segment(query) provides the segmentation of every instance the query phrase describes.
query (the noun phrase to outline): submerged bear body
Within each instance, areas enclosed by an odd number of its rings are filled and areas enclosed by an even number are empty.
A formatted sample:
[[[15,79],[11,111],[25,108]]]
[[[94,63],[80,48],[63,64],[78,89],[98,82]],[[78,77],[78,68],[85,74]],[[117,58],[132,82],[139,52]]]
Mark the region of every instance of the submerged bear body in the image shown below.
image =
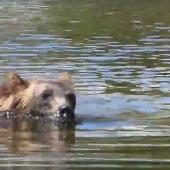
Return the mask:
[[[70,119],[74,117],[74,112],[76,104],[76,99],[72,82],[69,75],[66,73],[62,73],[56,81],[34,80],[26,80],[22,78],[17,74],[10,74],[9,79],[4,85],[0,85],[0,111],[2,112],[9,111],[16,112],[16,116],[21,116],[28,113],[32,113],[32,114],[36,113],[36,115],[44,115],[62,117],[66,117]]]

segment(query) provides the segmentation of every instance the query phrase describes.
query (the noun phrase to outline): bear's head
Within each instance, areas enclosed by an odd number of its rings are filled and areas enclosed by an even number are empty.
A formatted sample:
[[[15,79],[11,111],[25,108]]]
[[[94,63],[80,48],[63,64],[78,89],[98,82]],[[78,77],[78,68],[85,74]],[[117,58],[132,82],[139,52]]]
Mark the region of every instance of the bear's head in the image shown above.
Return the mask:
[[[7,93],[6,93],[8,97],[12,96],[10,109],[15,111],[19,114],[29,113],[39,115],[37,114],[61,117],[73,118],[74,116],[74,112],[76,104],[76,99],[74,91],[73,83],[68,73],[64,73],[60,75],[56,81],[40,80],[26,80],[22,78],[17,74],[11,74],[8,82]]]

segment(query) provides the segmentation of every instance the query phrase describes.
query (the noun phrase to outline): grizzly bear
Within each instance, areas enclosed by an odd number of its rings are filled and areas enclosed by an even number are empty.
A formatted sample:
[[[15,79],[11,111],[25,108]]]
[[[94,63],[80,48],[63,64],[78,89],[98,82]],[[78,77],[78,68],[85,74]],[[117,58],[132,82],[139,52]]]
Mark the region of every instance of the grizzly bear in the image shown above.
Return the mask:
[[[65,118],[70,119],[74,118],[74,112],[76,104],[76,97],[74,91],[73,83],[71,79],[69,74],[63,72],[55,81],[41,80],[26,80],[22,78],[16,73],[13,73],[8,75],[8,81],[2,85],[0,85],[0,112],[15,112],[17,116],[21,116],[27,114],[35,115],[53,116]]]

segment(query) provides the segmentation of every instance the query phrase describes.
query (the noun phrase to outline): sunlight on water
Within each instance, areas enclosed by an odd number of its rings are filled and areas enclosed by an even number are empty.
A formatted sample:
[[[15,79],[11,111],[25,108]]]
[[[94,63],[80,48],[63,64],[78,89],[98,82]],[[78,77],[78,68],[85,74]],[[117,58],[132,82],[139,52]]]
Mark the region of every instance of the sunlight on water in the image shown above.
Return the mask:
[[[170,16],[168,12],[170,8],[168,0],[145,0],[141,1],[135,0],[106,1],[102,0],[97,1],[59,0],[38,0],[23,1],[19,0],[11,1],[7,0],[0,3],[0,80],[4,82],[4,73],[9,72],[17,72],[26,78],[49,79],[56,79],[60,72],[70,72],[76,85],[77,101],[76,115],[78,123],[75,127],[60,129],[53,122],[33,121],[21,121],[1,120],[0,143],[0,169],[79,169],[141,169],[170,169],[169,143],[170,137],[169,115],[170,105],[169,86],[170,78]]]

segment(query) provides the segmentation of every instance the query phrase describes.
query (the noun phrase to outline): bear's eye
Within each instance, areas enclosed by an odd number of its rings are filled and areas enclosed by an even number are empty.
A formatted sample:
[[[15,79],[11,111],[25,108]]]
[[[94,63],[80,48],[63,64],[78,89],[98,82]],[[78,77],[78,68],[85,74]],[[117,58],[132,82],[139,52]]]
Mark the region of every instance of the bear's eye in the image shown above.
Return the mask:
[[[42,95],[42,98],[45,100],[53,95],[53,91],[51,90],[45,90]]]

